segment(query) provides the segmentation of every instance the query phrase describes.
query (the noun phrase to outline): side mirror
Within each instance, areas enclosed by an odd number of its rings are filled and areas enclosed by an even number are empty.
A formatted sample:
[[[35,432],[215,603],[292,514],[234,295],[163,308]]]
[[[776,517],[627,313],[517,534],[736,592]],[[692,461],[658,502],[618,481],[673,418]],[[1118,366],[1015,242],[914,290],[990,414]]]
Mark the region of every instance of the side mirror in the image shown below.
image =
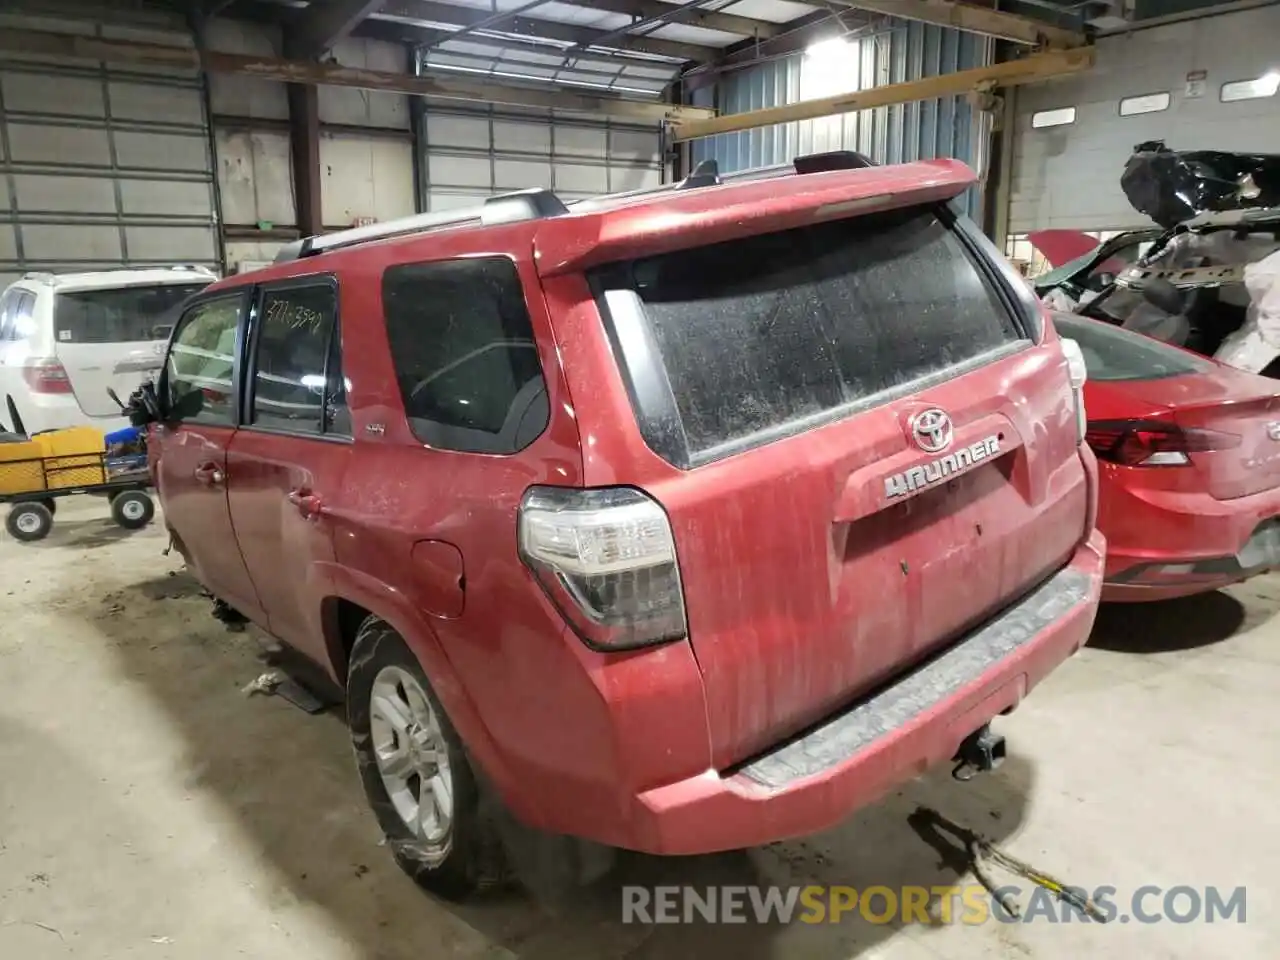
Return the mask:
[[[1184,308],[1186,299],[1183,293],[1174,284],[1162,278],[1152,278],[1146,282],[1142,289],[1143,299],[1149,304],[1169,314],[1174,315],[1180,314]]]
[[[153,380],[146,380],[130,396],[127,403],[122,403],[115,391],[108,387],[108,393],[121,408],[122,412],[129,418],[131,426],[142,427],[155,422],[161,422],[167,418]]]

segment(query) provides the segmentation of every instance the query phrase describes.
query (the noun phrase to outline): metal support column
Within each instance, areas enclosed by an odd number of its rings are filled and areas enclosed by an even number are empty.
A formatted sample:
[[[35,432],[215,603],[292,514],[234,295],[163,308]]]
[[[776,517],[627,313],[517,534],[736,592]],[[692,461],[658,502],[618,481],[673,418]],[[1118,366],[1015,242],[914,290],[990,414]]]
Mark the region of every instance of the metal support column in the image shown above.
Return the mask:
[[[319,135],[320,125],[317,87],[309,84],[287,83],[287,92],[291,154],[297,226],[301,236],[314,236],[323,233],[323,221]],[[284,53],[286,57],[295,57],[298,53],[294,39],[285,34]]]

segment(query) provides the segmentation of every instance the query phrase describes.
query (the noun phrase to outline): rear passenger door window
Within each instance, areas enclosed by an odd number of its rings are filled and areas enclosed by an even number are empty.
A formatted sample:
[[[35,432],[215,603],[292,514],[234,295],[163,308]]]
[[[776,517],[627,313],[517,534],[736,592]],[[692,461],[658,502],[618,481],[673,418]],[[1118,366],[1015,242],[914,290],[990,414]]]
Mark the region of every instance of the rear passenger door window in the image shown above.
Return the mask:
[[[0,298],[0,340],[9,341],[23,340],[33,333],[33,318],[36,298],[34,293],[13,287]]]
[[[173,419],[179,421],[231,426],[235,423],[234,376],[238,326],[246,297],[239,292],[201,302],[187,310],[179,321],[166,362],[164,373],[164,391],[168,409]]]
[[[512,454],[529,445],[546,427],[549,414],[546,389],[523,288],[514,264],[505,258],[472,259],[398,265],[385,271],[382,291],[388,338],[406,414],[416,438],[440,449],[493,454]]]
[[[261,291],[257,315],[255,345],[252,355],[251,397],[247,422],[256,427],[310,435],[350,435],[344,382],[341,374],[337,316],[337,286],[330,278],[309,278],[305,281],[267,287]]]

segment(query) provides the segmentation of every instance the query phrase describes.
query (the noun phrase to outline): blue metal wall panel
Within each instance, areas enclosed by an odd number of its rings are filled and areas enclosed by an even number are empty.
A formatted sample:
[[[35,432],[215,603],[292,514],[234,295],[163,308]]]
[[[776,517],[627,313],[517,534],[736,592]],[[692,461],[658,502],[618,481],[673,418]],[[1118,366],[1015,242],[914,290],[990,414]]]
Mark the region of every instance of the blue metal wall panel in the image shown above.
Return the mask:
[[[692,162],[714,157],[724,173],[785,162],[797,155],[840,149],[860,150],[882,164],[940,157],[957,158],[977,167],[974,111],[965,96],[955,96],[725,134],[692,142]],[[892,21],[889,29],[849,41],[849,69],[858,79],[851,89],[862,89],[984,66],[991,60],[991,41],[977,35],[918,22]],[[794,103],[801,98],[804,55],[795,55],[724,76],[713,91],[694,100],[729,114]]]

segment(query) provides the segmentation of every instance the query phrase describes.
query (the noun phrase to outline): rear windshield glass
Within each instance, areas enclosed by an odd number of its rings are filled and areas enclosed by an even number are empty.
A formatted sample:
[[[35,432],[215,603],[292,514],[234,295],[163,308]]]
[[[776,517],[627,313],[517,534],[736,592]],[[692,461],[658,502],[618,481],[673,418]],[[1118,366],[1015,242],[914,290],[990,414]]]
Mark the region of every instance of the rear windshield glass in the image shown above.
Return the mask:
[[[936,208],[916,207],[756,236],[610,266],[594,278],[625,365],[632,364],[620,326],[641,315],[652,347],[665,370],[683,434],[684,459],[696,463],[801,427],[806,421],[951,367],[1022,337],[1009,311]],[[659,441],[656,451],[677,463],[681,455]],[[647,374],[629,370],[634,398],[636,379]]]
[[[1160,379],[1202,372],[1212,369],[1212,363],[1145,336],[1099,321],[1059,314],[1054,314],[1054,324],[1060,335],[1075,340],[1080,346],[1085,360],[1088,378],[1097,381],[1122,381]]]
[[[98,289],[62,292],[57,295],[54,308],[55,336],[58,343],[113,343],[145,341],[166,339],[177,317],[177,307],[188,297],[202,290],[211,280],[199,283],[153,285],[109,289]]]

